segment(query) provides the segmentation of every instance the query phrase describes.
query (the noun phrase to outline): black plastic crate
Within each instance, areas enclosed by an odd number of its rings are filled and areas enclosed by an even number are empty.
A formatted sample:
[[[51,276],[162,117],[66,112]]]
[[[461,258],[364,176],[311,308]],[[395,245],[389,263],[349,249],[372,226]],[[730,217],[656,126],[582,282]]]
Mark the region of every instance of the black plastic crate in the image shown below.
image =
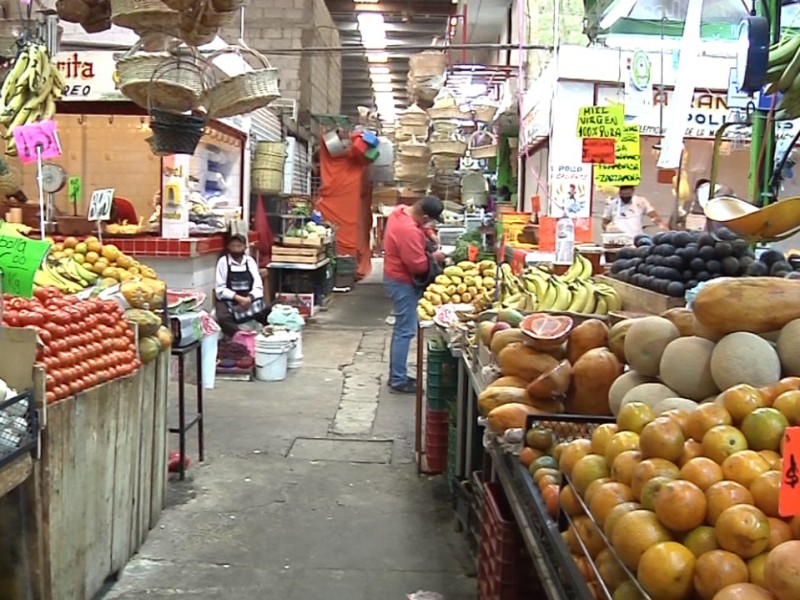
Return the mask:
[[[30,391],[26,391],[0,403],[0,468],[26,453],[37,450],[39,435],[39,425],[33,395]]]

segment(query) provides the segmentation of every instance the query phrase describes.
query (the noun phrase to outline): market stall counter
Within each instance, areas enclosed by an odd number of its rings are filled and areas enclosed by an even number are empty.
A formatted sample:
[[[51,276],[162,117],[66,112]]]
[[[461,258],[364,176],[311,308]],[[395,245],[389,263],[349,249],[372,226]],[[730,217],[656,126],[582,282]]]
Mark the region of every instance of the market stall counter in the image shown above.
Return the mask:
[[[149,531],[159,519],[164,503],[166,483],[167,390],[169,373],[169,353],[162,353],[150,363],[117,375],[109,372],[94,385],[48,403],[46,390],[54,375],[34,362],[37,356],[37,332],[30,328],[13,328],[0,326],[0,352],[9,359],[0,363],[0,379],[30,390],[42,425],[39,461],[34,461],[31,475],[20,484],[26,502],[26,511],[17,513],[14,518],[27,518],[28,522],[20,524],[28,537],[9,558],[17,566],[12,571],[19,577],[28,577],[26,587],[32,589],[33,597],[69,600],[94,597],[107,578],[120,570],[143,543]]]

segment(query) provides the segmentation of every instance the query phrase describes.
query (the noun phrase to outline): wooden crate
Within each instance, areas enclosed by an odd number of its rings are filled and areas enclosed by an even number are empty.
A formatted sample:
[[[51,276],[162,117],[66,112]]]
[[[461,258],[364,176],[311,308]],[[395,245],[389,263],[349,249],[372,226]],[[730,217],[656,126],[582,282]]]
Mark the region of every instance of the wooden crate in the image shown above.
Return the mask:
[[[621,297],[624,312],[631,312],[653,314],[660,314],[672,308],[685,306],[684,298],[677,298],[655,292],[606,276],[598,276],[597,280],[606,283],[614,288]]]
[[[286,246],[294,248],[298,247],[307,248],[321,248],[329,243],[331,239],[318,237],[314,238],[306,238],[287,236],[282,236],[281,242],[283,246]]]
[[[307,248],[291,247],[273,246],[272,251],[272,260],[275,262],[294,263],[309,264],[315,264],[324,258],[324,254],[317,248]]]
[[[159,518],[164,504],[167,476],[167,394],[170,355],[166,351],[154,362],[144,366],[132,376],[115,380],[49,406],[48,425],[42,436],[42,457],[36,468],[36,493],[41,522],[39,541],[41,560],[39,597],[43,600],[72,600],[94,597],[109,577],[120,571],[138,550]]]

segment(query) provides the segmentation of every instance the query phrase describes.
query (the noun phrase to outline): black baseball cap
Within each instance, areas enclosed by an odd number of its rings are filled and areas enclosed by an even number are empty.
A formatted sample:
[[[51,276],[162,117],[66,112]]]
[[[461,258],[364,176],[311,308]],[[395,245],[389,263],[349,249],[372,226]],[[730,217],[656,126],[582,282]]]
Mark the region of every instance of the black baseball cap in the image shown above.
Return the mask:
[[[420,201],[420,206],[422,213],[431,219],[442,223],[442,214],[444,210],[444,206],[442,200],[436,196],[430,195],[425,195]]]

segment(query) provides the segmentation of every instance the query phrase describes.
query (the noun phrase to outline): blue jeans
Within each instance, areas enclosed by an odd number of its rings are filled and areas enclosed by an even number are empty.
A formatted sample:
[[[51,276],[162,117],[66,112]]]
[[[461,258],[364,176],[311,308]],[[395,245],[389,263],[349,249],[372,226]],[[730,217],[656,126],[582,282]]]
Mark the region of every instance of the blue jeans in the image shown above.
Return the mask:
[[[392,302],[395,319],[390,350],[390,386],[396,387],[405,385],[408,381],[407,362],[410,343],[415,336],[418,322],[416,308],[422,291],[412,284],[384,278],[384,284],[386,291]]]

